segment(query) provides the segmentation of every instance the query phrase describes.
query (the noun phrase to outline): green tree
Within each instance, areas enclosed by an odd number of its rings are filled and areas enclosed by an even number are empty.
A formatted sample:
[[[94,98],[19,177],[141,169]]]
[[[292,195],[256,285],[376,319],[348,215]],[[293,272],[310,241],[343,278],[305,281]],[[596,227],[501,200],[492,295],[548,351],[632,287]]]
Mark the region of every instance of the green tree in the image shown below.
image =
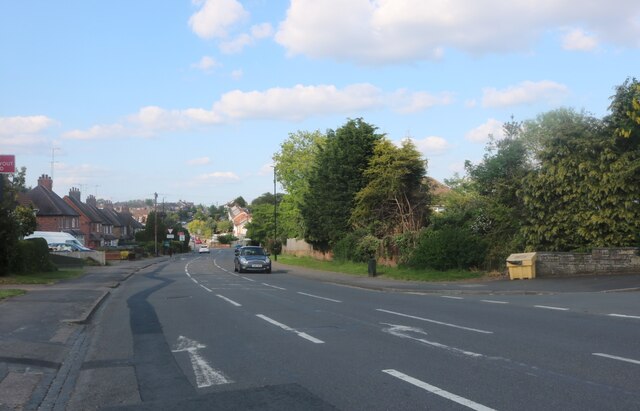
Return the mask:
[[[33,209],[27,207],[19,206],[17,200],[18,193],[26,191],[25,180],[26,172],[26,168],[22,167],[17,173],[10,175],[0,174],[0,238],[2,238],[2,247],[0,247],[0,276],[8,275],[15,265],[14,259],[19,253],[19,246],[18,241],[20,237],[28,234],[35,230],[35,218]]]
[[[309,183],[316,157],[319,151],[326,141],[326,136],[318,131],[313,132],[303,131],[298,131],[292,134],[281,144],[280,151],[275,153],[273,157],[277,180],[287,193],[287,205],[286,224],[291,228],[286,231],[291,238],[303,238],[305,231],[304,220],[300,211],[305,197],[309,190]]]
[[[247,207],[247,203],[245,199],[241,196],[238,197],[231,202],[235,204],[238,206],[243,208]]]
[[[428,213],[429,197],[428,185],[424,184],[426,173],[426,162],[409,139],[403,141],[402,146],[398,147],[385,138],[376,142],[374,152],[364,173],[366,184],[355,196],[355,205],[350,221],[354,227],[366,228],[379,238],[394,234],[399,234],[410,231],[419,231],[425,224]]]
[[[632,140],[637,145],[640,141],[640,83],[636,78],[631,79],[627,78],[625,82],[616,88],[616,92],[611,98],[611,103],[609,107],[610,114],[603,120],[610,126],[613,131],[614,136]]]
[[[525,179],[521,193],[528,217],[523,231],[528,247],[539,250],[563,251],[596,247],[637,245],[640,228],[640,194],[639,151],[620,148],[617,138],[610,135],[603,122],[584,113],[563,109],[540,116],[531,130],[542,131],[546,136],[541,151],[538,155],[539,167]]]
[[[335,131],[328,130],[325,145],[319,148],[310,174],[308,191],[304,195],[301,212],[306,230],[304,238],[317,249],[327,250],[349,231],[349,222],[355,203],[355,196],[366,184],[364,173],[373,154],[375,143],[385,135],[375,133],[377,128],[360,119],[348,120],[346,124]]]

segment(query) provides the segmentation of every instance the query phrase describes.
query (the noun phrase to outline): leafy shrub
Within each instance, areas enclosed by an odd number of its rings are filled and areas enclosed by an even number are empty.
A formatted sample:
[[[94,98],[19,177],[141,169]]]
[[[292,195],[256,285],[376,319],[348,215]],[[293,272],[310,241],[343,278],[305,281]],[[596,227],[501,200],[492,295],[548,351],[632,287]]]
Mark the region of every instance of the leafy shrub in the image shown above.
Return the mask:
[[[33,239],[18,241],[18,246],[14,255],[11,261],[11,272],[16,273],[47,272],[56,271],[57,267],[52,262],[49,254],[48,245],[45,239],[41,238],[35,238]]]
[[[428,229],[422,232],[417,245],[410,258],[407,265],[416,268],[431,268],[439,270],[458,269],[463,269],[480,266],[484,258],[487,246],[483,239],[467,230],[457,227],[445,227],[438,230]]]
[[[230,244],[234,241],[238,240],[238,238],[231,234],[224,234],[226,235],[222,235],[218,236],[218,241],[222,244]]]
[[[366,262],[373,256],[375,256],[380,245],[380,240],[374,236],[366,233],[364,230],[358,230],[348,234],[337,242],[332,248],[334,259],[338,261]]]

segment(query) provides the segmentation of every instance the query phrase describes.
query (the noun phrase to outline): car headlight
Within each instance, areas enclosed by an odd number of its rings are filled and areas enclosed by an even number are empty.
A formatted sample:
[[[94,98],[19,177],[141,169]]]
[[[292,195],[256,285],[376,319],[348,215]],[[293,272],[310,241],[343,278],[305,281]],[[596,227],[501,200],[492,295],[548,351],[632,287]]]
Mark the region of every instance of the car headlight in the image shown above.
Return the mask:
[[[271,262],[271,260],[267,257],[265,260],[266,265],[267,264],[270,264]]]
[[[242,257],[240,258],[239,259],[240,263],[243,264],[247,264],[247,262],[248,262],[246,258]]]

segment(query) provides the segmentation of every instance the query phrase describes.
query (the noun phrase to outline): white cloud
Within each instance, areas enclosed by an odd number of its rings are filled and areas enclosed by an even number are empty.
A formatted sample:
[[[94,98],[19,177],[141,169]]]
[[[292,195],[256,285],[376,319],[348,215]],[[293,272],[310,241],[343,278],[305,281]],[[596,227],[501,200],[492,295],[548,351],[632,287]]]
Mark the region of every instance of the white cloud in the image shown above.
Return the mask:
[[[209,56],[203,56],[200,60],[199,62],[192,64],[192,67],[205,72],[209,72],[213,70],[215,68],[221,66],[221,64],[219,63],[213,58]]]
[[[211,172],[213,173],[203,174],[198,176],[196,180],[202,183],[217,182],[224,182],[235,181],[240,180],[239,176],[232,172]]]
[[[405,89],[400,89],[393,93],[391,97],[392,105],[397,112],[404,113],[414,113],[439,105],[447,105],[453,103],[453,97],[451,93],[442,93],[439,95],[435,95],[425,92],[410,92]]]
[[[32,134],[36,134],[41,132],[50,127],[54,126],[56,122],[48,117],[41,115],[35,116],[26,116],[4,117],[0,117],[0,136],[10,136]]]
[[[504,138],[503,123],[495,119],[491,118],[488,121],[473,129],[466,133],[465,138],[470,141],[476,143],[485,143],[489,141],[489,136],[492,135],[498,139]]]
[[[446,139],[438,136],[429,136],[424,138],[420,139],[411,138],[417,149],[426,156],[433,156],[442,154],[448,150],[450,146]]]
[[[238,1],[234,0],[212,0],[196,1],[194,0],[194,4],[203,4],[202,8],[190,17],[189,21],[189,25],[194,33],[200,37],[205,39],[220,38],[226,38],[230,28],[239,22],[248,17],[248,13]]]
[[[595,50],[598,46],[598,42],[595,36],[590,35],[586,33],[580,29],[574,29],[564,35],[562,40],[562,45],[565,50],[578,51],[590,51]]]
[[[200,157],[202,158],[198,158],[192,159],[187,161],[186,164],[190,166],[194,166],[205,165],[210,164],[211,161],[209,157]]]
[[[506,107],[525,104],[531,104],[539,102],[546,102],[550,103],[559,101],[568,94],[568,87],[562,84],[550,81],[542,81],[536,82],[526,81],[514,86],[509,87],[503,90],[498,90],[494,88],[487,88],[483,90],[483,94],[482,103],[483,107]]]
[[[310,57],[354,61],[366,64],[390,63],[441,58],[446,48],[452,48],[475,54],[521,51],[528,51],[534,41],[547,31],[579,25],[609,41],[632,47],[640,47],[640,4],[635,0],[616,0],[608,2],[591,2],[587,5],[576,0],[546,0],[541,2],[489,0],[472,2],[465,0],[343,0],[292,0],[285,19],[280,23],[275,38],[291,55],[303,54]]]
[[[255,91],[245,92],[237,90],[224,94],[219,101],[214,104],[214,111],[231,119],[258,118],[300,120],[310,116],[352,112],[379,107],[384,103],[379,89],[369,84],[354,84],[341,89],[331,85],[308,86],[298,85],[291,88],[272,88],[265,91]]]
[[[221,51],[228,54],[239,53],[246,47],[255,44],[257,40],[271,36],[273,33],[273,29],[271,25],[265,22],[264,24],[253,26],[249,34],[245,33],[241,34],[232,40],[221,42],[220,47]]]

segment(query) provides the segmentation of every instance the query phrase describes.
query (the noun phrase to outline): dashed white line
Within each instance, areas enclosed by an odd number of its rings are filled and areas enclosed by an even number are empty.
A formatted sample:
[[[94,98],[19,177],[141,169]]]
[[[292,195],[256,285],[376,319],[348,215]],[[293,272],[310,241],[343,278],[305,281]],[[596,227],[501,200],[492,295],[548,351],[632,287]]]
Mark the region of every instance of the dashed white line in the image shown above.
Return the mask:
[[[463,298],[464,297],[452,296],[443,296],[445,295],[441,296],[443,298],[459,300],[462,300]]]
[[[430,319],[425,318],[396,312],[383,309],[375,309],[378,311],[400,316],[419,320],[441,325],[456,328],[474,332],[488,334],[493,334],[493,332],[484,330],[467,327],[462,326]]]
[[[629,318],[636,319],[640,319],[640,316],[626,315],[622,314],[618,314],[612,313],[613,314],[608,314],[608,316],[623,318]]]
[[[298,292],[298,294],[324,300],[339,303],[343,302],[342,301],[329,298],[306,293],[302,292]]]
[[[241,278],[245,279],[246,280],[251,282],[255,282],[255,280],[247,277],[242,276]]]
[[[284,288],[280,287],[265,283],[263,283],[261,284],[272,288],[273,288],[281,290],[287,290]]]
[[[283,329],[284,330],[292,332],[305,339],[314,343],[320,344],[325,342],[303,332],[298,331],[266,316],[261,314],[256,314],[256,316],[266,321]]]
[[[243,306],[242,305],[226,297],[219,294],[216,294],[216,296],[224,300],[237,307]]]
[[[392,369],[383,370],[381,371],[392,376],[444,398],[477,411],[494,411],[494,409],[488,407],[444,390],[403,373]]]
[[[566,311],[570,310],[568,308],[558,307],[549,306],[539,305],[534,305],[535,308],[547,309],[552,310],[562,311]]]
[[[602,353],[592,353],[592,355],[617,360],[634,364],[640,365],[640,361],[628,358],[611,355]]]
[[[509,303],[505,301],[493,300],[481,300],[481,302],[489,303],[494,304],[507,304]]]

